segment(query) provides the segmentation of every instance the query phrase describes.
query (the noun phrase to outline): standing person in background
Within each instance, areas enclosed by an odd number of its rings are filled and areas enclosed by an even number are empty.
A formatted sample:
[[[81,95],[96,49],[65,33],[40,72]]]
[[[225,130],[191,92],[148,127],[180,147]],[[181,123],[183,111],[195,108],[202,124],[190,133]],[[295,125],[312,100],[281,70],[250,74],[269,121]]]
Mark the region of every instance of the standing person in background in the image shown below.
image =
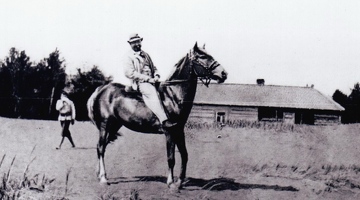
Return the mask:
[[[62,138],[60,144],[56,149],[60,149],[65,137],[67,137],[72,145],[74,149],[75,145],[72,139],[69,129],[70,124],[74,125],[76,113],[74,103],[68,98],[68,94],[64,91],[61,95],[60,99],[57,101],[56,106],[56,111],[57,109],[59,111],[59,115],[58,119],[60,122],[62,129],[62,133],[61,131]]]

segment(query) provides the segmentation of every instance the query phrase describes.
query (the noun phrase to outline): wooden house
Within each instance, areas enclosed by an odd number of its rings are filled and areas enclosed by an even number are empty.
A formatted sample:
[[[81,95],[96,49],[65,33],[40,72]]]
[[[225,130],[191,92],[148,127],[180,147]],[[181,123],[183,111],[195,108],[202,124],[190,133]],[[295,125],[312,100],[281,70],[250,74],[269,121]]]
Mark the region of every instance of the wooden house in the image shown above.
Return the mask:
[[[189,117],[189,120],[200,122],[206,122],[210,123],[217,122],[225,123],[227,121],[247,120],[250,121],[273,121],[297,124],[328,124],[341,122],[341,114],[344,108],[328,97],[324,95],[312,87],[277,86],[273,85],[265,85],[263,81],[258,81],[258,84],[211,84],[207,87],[199,83],[197,90],[192,111]]]

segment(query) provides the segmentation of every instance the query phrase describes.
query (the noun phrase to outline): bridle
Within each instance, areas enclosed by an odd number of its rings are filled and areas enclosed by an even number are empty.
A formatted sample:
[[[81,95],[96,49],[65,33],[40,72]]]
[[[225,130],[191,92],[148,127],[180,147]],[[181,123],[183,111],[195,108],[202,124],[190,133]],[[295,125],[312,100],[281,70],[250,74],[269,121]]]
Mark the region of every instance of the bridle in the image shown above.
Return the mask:
[[[198,61],[198,57],[195,55],[194,55],[193,51],[189,51],[191,52],[187,54],[187,58],[188,57],[190,62],[190,66],[192,70],[190,73],[194,73],[199,80],[200,80],[207,88],[210,83],[212,75],[212,73],[211,73],[214,69],[220,65],[216,60],[213,60],[209,66],[205,67],[202,63]],[[164,84],[169,85],[178,83],[182,83],[187,82],[194,79],[189,78],[191,79],[165,81]],[[205,69],[205,75],[201,75],[200,77],[199,67]]]
[[[212,73],[211,73],[214,69],[220,65],[216,60],[213,60],[209,66],[208,67],[204,67],[200,62],[199,63],[196,57],[195,59],[191,60],[190,58],[191,62],[192,68],[195,74],[202,83],[203,83],[207,88],[210,83],[212,75]],[[201,76],[199,76],[199,72],[198,72],[196,67],[198,67],[199,66],[205,68],[205,75]]]

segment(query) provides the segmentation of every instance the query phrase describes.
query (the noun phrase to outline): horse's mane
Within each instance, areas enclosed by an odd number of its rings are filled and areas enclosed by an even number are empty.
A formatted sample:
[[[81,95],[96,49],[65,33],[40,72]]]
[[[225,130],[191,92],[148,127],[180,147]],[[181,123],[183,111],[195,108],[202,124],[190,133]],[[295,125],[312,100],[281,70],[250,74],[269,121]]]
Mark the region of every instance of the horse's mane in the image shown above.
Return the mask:
[[[174,78],[175,77],[179,75],[179,74],[182,70],[188,60],[188,54],[185,54],[187,55],[182,58],[175,64],[173,73],[169,76],[167,80],[173,80]]]

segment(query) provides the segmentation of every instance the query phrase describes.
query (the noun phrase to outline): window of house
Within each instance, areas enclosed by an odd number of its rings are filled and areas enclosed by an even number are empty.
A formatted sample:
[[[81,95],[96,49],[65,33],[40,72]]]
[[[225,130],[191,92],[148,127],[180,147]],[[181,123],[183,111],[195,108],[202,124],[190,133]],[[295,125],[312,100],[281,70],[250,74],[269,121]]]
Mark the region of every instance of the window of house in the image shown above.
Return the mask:
[[[217,112],[216,115],[216,122],[225,123],[225,114],[227,113],[223,112]]]

